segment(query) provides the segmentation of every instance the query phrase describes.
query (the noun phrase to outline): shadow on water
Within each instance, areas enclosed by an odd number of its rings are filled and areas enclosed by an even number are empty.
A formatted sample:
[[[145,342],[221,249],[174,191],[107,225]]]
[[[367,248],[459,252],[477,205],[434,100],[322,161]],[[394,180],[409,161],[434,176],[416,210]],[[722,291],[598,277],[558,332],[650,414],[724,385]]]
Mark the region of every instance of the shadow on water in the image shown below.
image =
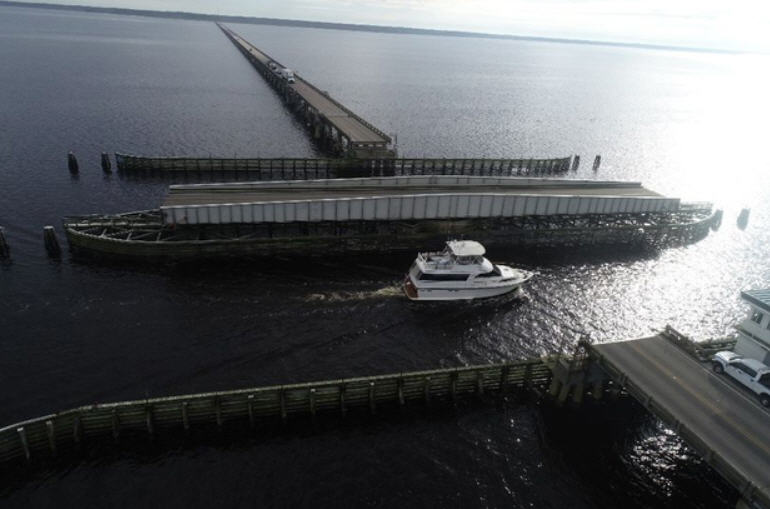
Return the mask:
[[[586,401],[581,407],[557,408],[551,405],[543,405],[541,431],[552,461],[563,463],[585,481],[584,485],[593,487],[591,494],[601,507],[618,507],[630,505],[645,507],[686,508],[712,508],[734,507],[738,497],[737,491],[705,464],[703,460],[687,447],[679,437],[628,396],[613,402]],[[705,483],[713,487],[713,492],[705,493],[697,488]],[[655,485],[659,493],[652,493],[649,485]],[[660,492],[666,494],[662,505]]]
[[[27,463],[20,459],[18,463],[0,467],[0,500],[28,485],[41,483],[49,479],[63,477],[80,468],[100,469],[128,461],[138,466],[160,464],[174,457],[195,455],[196,451],[211,449],[220,454],[257,452],[258,448],[270,447],[288,441],[311,443],[330,438],[339,439],[349,436],[356,440],[385,432],[408,434],[413,427],[450,426],[465,418],[481,415],[495,419],[504,417],[506,410],[518,408],[530,401],[530,397],[522,393],[508,394],[503,401],[490,394],[478,399],[462,399],[453,404],[449,401],[433,398],[429,407],[419,403],[409,403],[401,409],[394,404],[379,404],[374,414],[363,408],[349,408],[344,417],[333,411],[323,411],[313,418],[309,415],[289,415],[285,423],[278,417],[257,419],[252,427],[246,419],[234,419],[223,423],[221,428],[212,423],[194,424],[186,432],[181,428],[157,430],[152,437],[146,431],[123,430],[117,439],[108,434],[86,439],[80,444],[63,448],[60,444],[56,458],[34,459]]]
[[[361,449],[361,454],[377,453],[386,455],[370,457],[373,468],[391,468],[387,453],[411,454],[402,450],[425,433],[434,434],[438,428],[445,437],[458,433],[479,433],[488,428],[500,428],[505,440],[492,442],[461,441],[454,446],[469,452],[482,466],[503,454],[504,466],[527,464],[532,471],[513,489],[532,491],[526,496],[540,506],[554,496],[560,501],[573,483],[591,487],[570,503],[570,507],[633,508],[711,508],[733,506],[739,494],[682,444],[676,435],[663,429],[660,423],[628,397],[614,402],[587,402],[581,407],[557,407],[522,393],[509,395],[502,403],[489,395],[483,400],[462,400],[456,404],[435,401],[428,410],[417,402],[399,410],[391,406],[378,406],[375,416],[364,409],[351,409],[345,419],[334,413],[321,413],[315,418],[291,415],[285,424],[279,418],[257,421],[253,429],[245,420],[226,422],[220,430],[214,425],[194,425],[188,432],[161,430],[151,439],[145,432],[122,433],[117,442],[108,436],[90,439],[79,448],[67,451],[54,460],[39,460],[21,468],[5,469],[0,477],[0,499],[70,476],[101,479],[99,472],[119,470],[126,464],[141,477],[159,467],[195,477],[211,468],[226,469],[217,475],[236,475],[227,469],[243,468],[243,457],[257,458],[278,453],[300,456],[273,465],[273,475],[289,475],[299,483],[318,482],[312,469],[316,461],[306,455],[306,451],[322,450],[344,441]],[[373,490],[371,473],[361,473],[360,481]],[[455,472],[451,475],[474,475],[478,465]],[[453,453],[450,444],[441,444],[439,456]],[[666,495],[662,504],[660,495],[648,492],[651,483]],[[705,482],[713,488],[708,494],[696,488]],[[536,482],[542,476],[554,477],[546,486]],[[419,454],[398,461],[425,461]],[[514,458],[509,441],[522,448]],[[343,469],[347,479],[333,482],[349,483],[351,473]],[[405,487],[414,486],[415,479],[404,480]],[[440,467],[440,463],[427,465],[431,470]],[[437,496],[428,490],[423,496]],[[186,500],[180,493],[177,502]]]
[[[311,253],[282,254],[275,256],[241,256],[171,260],[170,259],[130,258],[78,250],[70,252],[72,262],[77,265],[119,269],[152,273],[170,273],[185,276],[200,274],[249,273],[255,274],[282,271],[304,276],[338,270],[366,271],[395,276],[403,276],[409,268],[416,254],[416,250],[396,250],[385,253],[364,252],[355,254]],[[655,259],[662,253],[662,249],[646,246],[595,246],[546,247],[520,246],[496,246],[487,250],[486,257],[496,263],[519,264],[525,268],[540,268],[545,269],[567,265],[596,266],[608,263],[631,263]],[[426,246],[420,251],[439,250],[443,246]]]

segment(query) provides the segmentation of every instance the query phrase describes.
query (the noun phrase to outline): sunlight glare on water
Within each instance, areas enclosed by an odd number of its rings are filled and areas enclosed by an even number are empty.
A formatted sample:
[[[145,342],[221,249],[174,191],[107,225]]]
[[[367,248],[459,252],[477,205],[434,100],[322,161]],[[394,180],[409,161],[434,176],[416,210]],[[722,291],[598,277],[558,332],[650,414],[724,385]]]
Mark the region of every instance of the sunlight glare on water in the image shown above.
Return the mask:
[[[684,199],[712,201],[731,212],[742,208],[760,205],[760,201],[767,198],[768,173],[766,161],[759,155],[767,149],[766,135],[770,116],[770,98],[766,92],[770,86],[770,55],[708,55],[692,59],[703,59],[704,65],[713,66],[715,71],[708,80],[689,73],[678,77],[681,103],[668,113],[672,121],[661,126],[661,141],[674,152],[668,171],[676,182],[671,185],[680,191]]]
[[[401,295],[400,284],[416,253],[357,255],[299,263],[288,259],[248,260],[161,267],[47,258],[41,240],[42,225],[60,225],[62,216],[157,208],[169,182],[101,173],[98,154],[105,151],[149,155],[314,157],[317,149],[277,96],[212,23],[83,13],[61,13],[1,6],[0,17],[0,137],[11,142],[0,144],[0,224],[6,228],[13,260],[0,266],[0,370],[7,388],[0,413],[1,425],[66,408],[101,402],[520,359],[570,348],[583,338],[604,342],[650,335],[669,324],[700,341],[730,335],[746,311],[739,290],[770,286],[770,173],[767,160],[770,76],[768,57],[527,41],[512,41],[233,24],[234,29],[388,133],[398,132],[400,154],[406,157],[551,157],[581,154],[582,167],[572,178],[635,180],[662,194],[694,201],[712,201],[726,210],[721,228],[694,245],[655,251],[494,249],[491,260],[538,272],[521,297],[477,303],[417,305]],[[426,505],[512,507],[619,507],[704,507],[728,504],[734,494],[649,415],[622,403],[584,412],[549,414],[544,406],[513,403],[455,414],[387,420],[385,414],[364,425],[257,438],[239,445],[185,448],[95,461],[50,473],[17,489],[0,487],[0,506],[43,507],[61,496],[73,505],[237,505]],[[80,157],[81,175],[71,179],[65,164],[70,149]],[[739,230],[735,218],[742,207],[752,207],[748,228]],[[594,154],[604,157],[598,174],[590,170]]]

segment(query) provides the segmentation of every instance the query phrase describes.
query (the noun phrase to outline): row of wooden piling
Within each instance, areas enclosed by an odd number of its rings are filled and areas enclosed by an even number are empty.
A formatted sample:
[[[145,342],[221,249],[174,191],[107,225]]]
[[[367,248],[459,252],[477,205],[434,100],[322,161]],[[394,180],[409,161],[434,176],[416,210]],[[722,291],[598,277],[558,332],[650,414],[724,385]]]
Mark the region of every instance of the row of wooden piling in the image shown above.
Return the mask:
[[[68,168],[71,174],[75,175],[79,174],[79,163],[77,158],[74,153],[70,151],[67,156],[68,164]],[[105,152],[101,154],[101,166],[104,173],[112,173],[112,165],[111,160],[109,154]]]
[[[56,232],[53,226],[44,226],[43,233],[44,245],[46,250],[50,257],[55,258],[59,258],[61,255],[61,249]],[[7,240],[5,228],[0,225],[0,261],[8,261],[11,257],[11,253],[10,246]]]
[[[205,158],[183,157],[147,157],[116,153],[115,157],[118,170],[122,172],[155,171],[173,173],[231,172],[258,173],[260,178],[291,180],[295,179],[419,175],[521,176],[554,175],[578,170],[580,156],[543,159],[504,158],[500,159],[484,158],[275,158],[227,158],[211,157]]]
[[[145,157],[115,153],[118,171],[157,171],[188,172],[195,171],[270,172],[281,171],[280,178],[285,179],[293,173],[293,178],[308,178],[309,172],[316,172],[311,176],[318,177],[320,172],[358,172],[365,176],[442,174],[495,175],[547,175],[563,173],[567,171],[577,171],[581,156],[547,159],[496,159],[478,158],[474,159],[418,158],[348,159],[278,158],[225,158]],[[79,174],[79,162],[74,153],[68,152],[68,169],[73,176]],[[101,167],[104,173],[112,173],[112,163],[109,153],[101,153]],[[602,156],[596,155],[592,171],[598,171]]]
[[[467,397],[498,398],[513,390],[541,389],[547,387],[551,379],[551,372],[543,359],[530,359],[511,363],[464,367],[297,384],[92,405],[64,411],[0,428],[0,465],[20,460],[47,459],[88,440],[105,437],[117,440],[123,435],[141,433],[152,436],[162,431],[185,433],[195,426],[206,428],[245,424],[253,427],[261,421],[285,422],[290,419],[328,414],[344,418],[349,412],[360,411],[370,414],[406,407],[423,408],[436,404],[454,404]]]

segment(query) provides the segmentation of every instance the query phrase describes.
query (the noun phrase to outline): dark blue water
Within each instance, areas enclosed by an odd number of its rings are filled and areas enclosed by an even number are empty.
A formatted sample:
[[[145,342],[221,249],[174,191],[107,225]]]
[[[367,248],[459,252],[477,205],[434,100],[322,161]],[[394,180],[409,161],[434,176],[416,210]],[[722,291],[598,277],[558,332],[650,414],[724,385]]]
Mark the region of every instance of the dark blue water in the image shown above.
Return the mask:
[[[298,263],[286,260],[166,267],[141,267],[45,258],[41,228],[68,214],[128,211],[156,207],[166,185],[103,175],[98,165],[100,151],[169,155],[313,156],[314,150],[305,134],[269,88],[213,24],[2,7],[0,13],[0,224],[8,230],[13,263],[0,266],[0,423],[4,424],[76,405],[160,395],[505,360],[551,352],[586,335],[599,342],[638,337],[670,324],[700,340],[726,336],[744,313],[738,291],[770,285],[770,179],[765,154],[763,119],[769,114],[767,58],[609,47],[233,25],[234,29],[387,132],[397,132],[400,153],[406,156],[560,156],[580,152],[585,160],[578,177],[589,178],[593,153],[604,155],[599,177],[640,180],[655,190],[693,200],[711,200],[726,209],[723,229],[696,245],[647,254],[498,252],[492,258],[539,271],[524,299],[458,308],[412,306],[401,296],[397,286],[410,257],[370,257]],[[512,402],[502,409],[476,408],[438,416],[420,415],[214,444],[121,454],[39,474],[26,483],[0,486],[0,502],[11,507],[42,507],[67,502],[86,506],[337,505],[461,505],[531,507],[705,507],[727,505],[735,495],[668,430],[631,404],[565,412]],[[65,164],[69,149],[80,156],[81,176],[71,179]],[[751,206],[750,226],[743,232],[735,227],[737,211]]]

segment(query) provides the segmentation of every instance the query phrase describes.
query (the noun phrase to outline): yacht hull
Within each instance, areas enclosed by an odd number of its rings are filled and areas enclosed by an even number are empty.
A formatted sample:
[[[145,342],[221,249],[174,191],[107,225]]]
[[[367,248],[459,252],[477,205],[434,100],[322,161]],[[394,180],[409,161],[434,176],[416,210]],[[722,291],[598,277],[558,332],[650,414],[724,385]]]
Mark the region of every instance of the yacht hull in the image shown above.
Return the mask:
[[[510,285],[486,288],[416,288],[409,279],[404,285],[404,290],[406,295],[410,300],[417,301],[441,301],[464,300],[472,300],[490,298],[504,295],[519,290],[523,283],[517,283]]]

